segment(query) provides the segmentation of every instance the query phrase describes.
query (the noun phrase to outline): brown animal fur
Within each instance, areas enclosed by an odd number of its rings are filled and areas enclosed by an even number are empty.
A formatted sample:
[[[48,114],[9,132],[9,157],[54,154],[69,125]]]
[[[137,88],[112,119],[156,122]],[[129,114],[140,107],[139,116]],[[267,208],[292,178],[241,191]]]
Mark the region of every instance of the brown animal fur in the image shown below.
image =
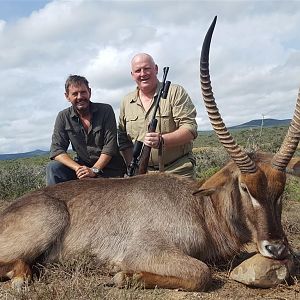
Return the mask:
[[[0,275],[9,277],[18,284],[30,278],[29,266],[38,262],[49,262],[70,256],[74,253],[88,249],[103,263],[118,267],[120,271],[115,277],[115,281],[118,286],[124,285],[127,279],[133,277],[149,287],[180,288],[186,290],[203,290],[208,286],[211,277],[207,262],[214,263],[232,256],[241,251],[246,243],[255,240],[262,254],[282,259],[287,253],[287,245],[280,221],[280,197],[283,191],[285,180],[285,173],[273,170],[268,163],[261,163],[261,157],[257,163],[258,169],[256,173],[251,175],[242,175],[234,163],[230,163],[201,186],[202,192],[194,194],[195,183],[173,175],[161,174],[145,175],[124,179],[90,179],[63,183],[28,194],[18,199],[0,215]],[[282,246],[282,251],[275,252],[269,251],[261,244],[266,239],[271,247]],[[249,195],[253,195],[260,204],[259,208],[253,207]],[[215,191],[206,197],[206,189]],[[247,185],[248,191],[242,190],[241,185]],[[16,265],[21,266],[15,271]]]

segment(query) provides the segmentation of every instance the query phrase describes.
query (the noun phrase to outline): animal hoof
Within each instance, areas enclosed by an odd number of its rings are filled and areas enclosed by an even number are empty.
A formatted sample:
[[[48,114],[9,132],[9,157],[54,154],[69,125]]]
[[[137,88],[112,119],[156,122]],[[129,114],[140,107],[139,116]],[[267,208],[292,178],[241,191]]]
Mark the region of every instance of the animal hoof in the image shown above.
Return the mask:
[[[17,291],[20,292],[21,292],[22,288],[28,285],[28,281],[23,279],[22,277],[14,277],[11,281],[12,288]]]
[[[115,274],[113,278],[113,281],[116,287],[122,288],[126,286],[128,284],[129,278],[125,275],[127,274],[123,272],[119,272]]]

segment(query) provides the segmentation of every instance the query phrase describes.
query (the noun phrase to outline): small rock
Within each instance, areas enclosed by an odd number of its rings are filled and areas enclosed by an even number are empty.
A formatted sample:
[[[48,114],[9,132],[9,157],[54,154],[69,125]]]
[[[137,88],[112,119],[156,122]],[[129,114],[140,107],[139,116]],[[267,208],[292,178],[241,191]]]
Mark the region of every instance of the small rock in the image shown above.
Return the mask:
[[[242,283],[249,286],[263,288],[269,288],[285,282],[289,279],[293,269],[294,263],[292,257],[282,260],[277,260],[264,257],[260,254],[257,254],[244,261],[239,265],[231,271],[229,278]]]

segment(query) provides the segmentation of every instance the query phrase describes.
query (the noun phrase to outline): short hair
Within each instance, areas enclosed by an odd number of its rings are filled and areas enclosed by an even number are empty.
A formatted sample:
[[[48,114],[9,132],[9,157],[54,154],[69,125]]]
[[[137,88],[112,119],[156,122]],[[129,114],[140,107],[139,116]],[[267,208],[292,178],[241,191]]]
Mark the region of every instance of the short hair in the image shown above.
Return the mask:
[[[70,85],[78,86],[81,85],[85,85],[89,90],[89,83],[87,79],[85,77],[77,75],[69,75],[65,83],[65,91],[68,95]]]

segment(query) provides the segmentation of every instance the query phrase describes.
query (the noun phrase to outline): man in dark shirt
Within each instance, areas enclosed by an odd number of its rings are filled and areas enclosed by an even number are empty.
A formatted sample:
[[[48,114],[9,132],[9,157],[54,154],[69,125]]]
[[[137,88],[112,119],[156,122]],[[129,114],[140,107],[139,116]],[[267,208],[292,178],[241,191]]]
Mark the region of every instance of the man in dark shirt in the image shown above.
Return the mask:
[[[65,97],[71,103],[71,107],[60,111],[56,119],[52,139],[50,154],[51,162],[47,165],[46,172],[47,185],[50,185],[69,180],[100,176],[105,177],[123,177],[125,169],[124,161],[119,153],[117,145],[117,132],[115,116],[112,107],[108,104],[90,102],[91,94],[91,90],[88,82],[86,78],[78,75],[70,75],[66,81],[65,86]],[[73,160],[67,152],[70,142],[76,155]]]

